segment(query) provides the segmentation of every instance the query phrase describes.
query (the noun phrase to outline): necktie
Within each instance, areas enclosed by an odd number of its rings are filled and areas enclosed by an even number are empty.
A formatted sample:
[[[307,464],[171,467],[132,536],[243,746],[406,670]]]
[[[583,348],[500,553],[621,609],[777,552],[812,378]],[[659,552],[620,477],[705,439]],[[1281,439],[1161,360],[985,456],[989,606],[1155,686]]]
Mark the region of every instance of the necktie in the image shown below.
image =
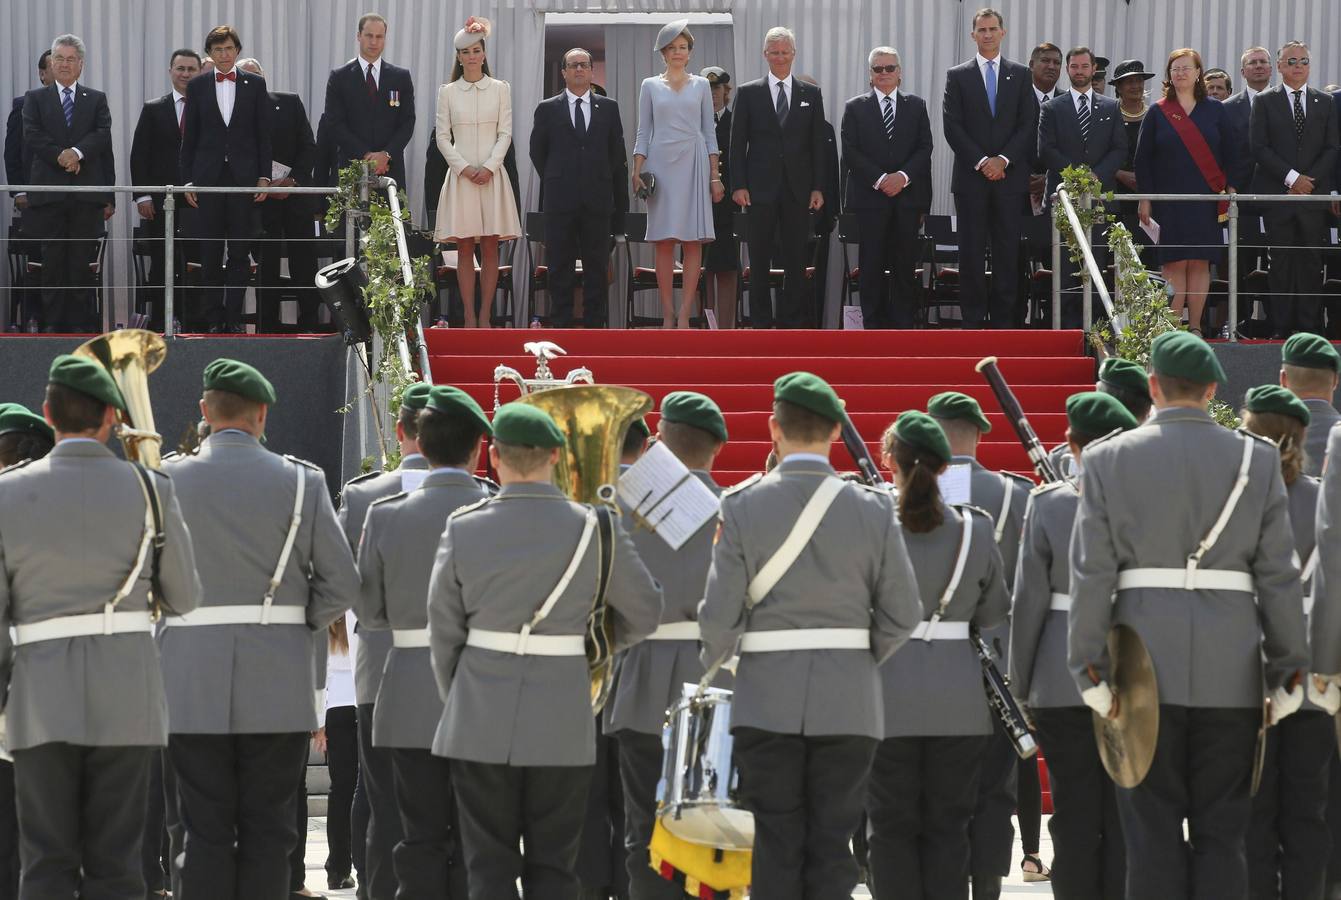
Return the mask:
[[[370,98],[375,98],[377,94],[378,90],[377,84],[373,74],[373,65],[369,64],[367,68],[366,79],[367,92]]]
[[[1080,96],[1080,106],[1078,112],[1078,117],[1082,140],[1087,143],[1091,115],[1087,93]]]
[[[995,70],[995,61],[988,61],[985,79],[985,85],[990,111],[994,117],[996,113],[997,83],[997,78]]]
[[[586,123],[583,111],[583,100],[580,98],[576,100],[574,116],[574,127],[576,132],[579,137],[584,137],[586,129]]]
[[[184,136],[184,111],[185,97],[177,99],[177,114],[179,130],[179,136]]]
[[[236,71],[231,71],[227,73],[216,73],[216,83],[221,83],[225,81],[229,81],[236,82]]]
[[[894,136],[894,110],[891,97],[887,96],[884,99],[883,120],[886,133],[888,138],[892,141]]]
[[[1294,125],[1297,141],[1302,137],[1305,121],[1305,117],[1301,103],[1302,90],[1296,90],[1292,92],[1294,97],[1293,106]]]
[[[778,92],[776,106],[776,113],[780,124],[785,124],[789,111],[789,105],[786,93],[786,87],[785,82],[778,81]]]
[[[72,92],[72,88],[66,87],[63,91],[62,107],[67,128],[72,126],[74,106]]]

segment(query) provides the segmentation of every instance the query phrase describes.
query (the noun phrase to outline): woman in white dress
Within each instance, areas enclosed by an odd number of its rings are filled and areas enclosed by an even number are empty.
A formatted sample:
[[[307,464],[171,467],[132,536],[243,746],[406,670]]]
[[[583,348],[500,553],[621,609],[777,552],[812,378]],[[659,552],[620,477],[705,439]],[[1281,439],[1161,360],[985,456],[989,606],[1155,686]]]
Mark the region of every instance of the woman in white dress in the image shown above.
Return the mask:
[[[492,304],[498,281],[499,241],[517,238],[521,232],[514,195],[502,165],[512,139],[512,117],[510,85],[489,75],[484,42],[492,27],[486,18],[472,16],[455,36],[456,60],[450,82],[439,87],[436,112],[436,141],[450,169],[439,198],[435,237],[438,242],[454,242],[457,247],[457,278],[465,312],[465,327],[490,327]],[[480,249],[478,314],[476,302],[474,254],[477,243]]]
[[[656,272],[665,328],[688,328],[700,277],[703,245],[714,240],[712,205],[726,193],[718,169],[718,151],[711,87],[706,79],[687,70],[694,41],[684,18],[670,23],[661,29],[654,48],[662,54],[666,68],[661,75],[647,78],[641,84],[632,183],[635,194],[643,185],[643,170],[656,177],[654,190],[648,201],[646,240],[656,244]],[[682,302],[677,321],[674,305],[674,253],[677,242],[682,248],[683,276]]]

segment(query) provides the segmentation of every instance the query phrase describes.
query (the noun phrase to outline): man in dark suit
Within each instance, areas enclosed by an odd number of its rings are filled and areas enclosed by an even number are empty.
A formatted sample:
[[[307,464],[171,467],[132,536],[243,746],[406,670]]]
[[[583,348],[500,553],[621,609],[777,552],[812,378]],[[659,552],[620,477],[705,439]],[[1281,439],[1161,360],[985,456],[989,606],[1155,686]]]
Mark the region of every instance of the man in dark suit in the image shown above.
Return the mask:
[[[1238,150],[1231,171],[1227,172],[1228,183],[1240,193],[1251,192],[1255,166],[1250,137],[1250,117],[1254,102],[1258,95],[1269,87],[1272,68],[1270,52],[1263,47],[1252,47],[1243,53],[1241,59],[1241,72],[1244,78],[1244,88],[1222,102],[1235,131]]]
[[[382,60],[387,30],[387,20],[370,12],[359,19],[357,34],[359,57],[331,71],[327,82],[324,112],[336,149],[337,168],[342,168],[351,160],[366,159],[372,161],[374,174],[391,176],[401,187],[406,187],[405,150],[414,135],[415,119],[414,90],[410,71]]]
[[[917,234],[921,218],[929,210],[932,197],[931,158],[933,143],[925,100],[899,91],[902,76],[900,57],[892,47],[876,47],[868,56],[872,90],[847,101],[842,121],[843,165],[846,177],[845,209],[856,216],[859,235],[859,285],[864,328],[913,328],[917,303],[914,276],[919,248]]]
[[[1018,285],[1021,215],[1029,185],[1030,146],[1036,139],[1037,102],[1028,68],[1003,58],[999,49],[1006,32],[1002,15],[994,9],[981,9],[974,15],[971,35],[979,50],[973,59],[948,70],[943,105],[944,134],[955,155],[951,185],[958,217],[962,313],[964,327],[982,327],[990,312],[990,327],[1007,328],[1013,325]],[[989,239],[992,251],[993,290],[989,301],[986,279],[986,255]]]
[[[1047,101],[1064,93],[1063,89],[1057,86],[1063,64],[1063,54],[1059,47],[1049,42],[1043,42],[1034,47],[1031,53],[1029,65],[1032,88],[1036,103],[1034,128],[1036,132],[1039,111]],[[1043,216],[1048,207],[1047,168],[1038,158],[1036,140],[1030,146],[1029,211],[1030,216]],[[1046,231],[1046,242],[1050,245],[1050,228],[1040,228],[1039,238]],[[1035,222],[1026,225],[1032,239]]]
[[[737,291],[739,268],[739,245],[734,235],[733,219],[736,208],[730,197],[732,184],[729,164],[732,115],[730,105],[731,94],[734,89],[729,72],[718,66],[710,66],[701,70],[700,75],[708,80],[712,91],[716,138],[719,150],[718,175],[728,194],[713,204],[713,219],[715,238],[704,251],[704,269],[713,276],[707,283],[709,304],[715,311],[719,329],[735,328],[737,313]]]
[[[50,62],[54,78],[51,85],[28,92],[23,103],[24,139],[31,161],[27,182],[44,185],[110,185],[115,183],[111,150],[111,117],[105,94],[79,83],[85,52],[83,41],[68,33],[54,40]],[[96,329],[89,297],[92,273],[90,267],[96,256],[98,236],[113,201],[110,193],[78,194],[30,193],[22,224],[25,234],[42,241],[42,330],[50,332],[80,332]]]
[[[749,209],[747,241],[755,288],[751,293],[751,318],[755,328],[783,327],[812,328],[815,318],[804,275],[806,265],[805,246],[813,226],[809,211],[819,211],[824,205],[826,137],[822,96],[820,90],[793,77],[792,68],[796,53],[795,36],[788,28],[774,27],[765,34],[763,54],[770,68],[767,76],[740,86],[734,108],[730,149],[730,167],[735,205]],[[784,291],[775,319],[767,275],[775,264],[785,272]]]
[[[21,184],[27,179],[28,171],[25,165],[22,110],[24,101],[24,95],[14,98],[10,114],[7,118],[4,151],[5,171],[10,184]],[[47,48],[39,57],[37,69],[40,86],[45,87],[51,83],[52,77],[49,61],[51,50]],[[16,207],[21,210],[27,207],[26,192],[18,192],[14,194]]]
[[[1062,171],[1069,166],[1086,164],[1100,181],[1106,192],[1116,188],[1116,172],[1126,159],[1128,139],[1122,123],[1117,101],[1096,93],[1091,84],[1095,63],[1092,51],[1082,46],[1067,52],[1066,62],[1071,88],[1067,93],[1048,101],[1042,109],[1038,132],[1038,158],[1048,171],[1047,191],[1050,196],[1060,185]],[[1082,326],[1083,312],[1079,294],[1071,290],[1078,281],[1075,263],[1063,259],[1062,289],[1069,292],[1063,299],[1062,328],[1078,328]],[[1091,236],[1096,246],[1097,261],[1103,266],[1103,256],[1097,252],[1106,242],[1102,233]]]
[[[1326,94],[1307,86],[1310,68],[1309,49],[1303,42],[1289,41],[1277,53],[1277,65],[1284,84],[1261,94],[1253,105],[1250,123],[1252,152],[1257,165],[1252,187],[1254,193],[1327,196],[1334,186],[1338,161],[1338,121],[1336,105]],[[1263,216],[1272,261],[1268,275],[1271,295],[1265,309],[1273,337],[1283,338],[1299,330],[1322,333],[1321,299],[1322,281],[1320,247],[1326,238],[1327,207],[1322,204],[1278,203],[1265,205]]]
[[[591,54],[576,47],[565,54],[562,73],[566,86],[564,92],[536,106],[530,141],[530,158],[542,180],[542,209],[545,214],[545,238],[551,302],[551,324],[559,328],[572,326],[576,260],[581,258],[583,271],[583,326],[604,327],[608,311],[607,270],[612,234],[622,232],[628,203],[627,161],[619,109],[615,101],[591,90]]]
[[[200,71],[200,56],[193,49],[181,48],[171,54],[169,72],[172,88],[168,94],[145,102],[133,135],[130,164],[132,184],[180,184],[179,159],[187,85]],[[140,195],[135,200],[149,246],[149,266],[145,291],[149,299],[150,329],[162,330],[164,323],[163,294],[165,248],[162,216],[164,193]],[[181,195],[176,195],[176,207],[179,216],[183,206]]]
[[[298,300],[297,330],[310,333],[317,330],[317,315],[321,302],[314,285],[317,266],[315,221],[321,213],[313,195],[270,194],[261,210],[263,240],[260,250],[260,295],[258,299],[258,332],[274,332],[279,324],[281,294],[283,290],[280,274],[281,258],[287,258],[289,265],[289,289]],[[270,91],[268,97],[270,105],[271,145],[273,164],[290,170],[272,182],[273,187],[313,186],[318,150],[304,104],[296,93]],[[255,58],[238,62],[238,68],[265,78],[264,70]]]
[[[238,32],[229,24],[211,29],[205,41],[205,53],[213,60],[214,71],[198,76],[188,84],[179,161],[180,171],[188,186],[264,187],[270,185],[272,169],[270,106],[264,78],[235,69],[242,46]],[[255,205],[265,200],[266,194],[199,194],[187,191],[186,202],[199,210],[195,217],[205,287],[203,308],[196,309],[186,328],[203,326],[212,332],[243,333],[242,311],[250,273],[249,251],[260,226]],[[225,241],[228,246],[226,272],[223,267]]]

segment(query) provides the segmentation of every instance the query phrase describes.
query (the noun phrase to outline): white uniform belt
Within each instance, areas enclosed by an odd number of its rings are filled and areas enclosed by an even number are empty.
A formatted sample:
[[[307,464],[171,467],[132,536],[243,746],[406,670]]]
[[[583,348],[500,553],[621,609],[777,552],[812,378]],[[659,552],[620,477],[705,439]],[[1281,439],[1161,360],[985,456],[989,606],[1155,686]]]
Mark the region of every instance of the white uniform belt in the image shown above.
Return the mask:
[[[429,648],[429,631],[427,627],[416,629],[392,629],[393,647],[401,649]]]
[[[466,646],[520,655],[582,657],[586,655],[584,635],[542,635],[474,629],[470,629],[467,636]]]
[[[653,633],[647,636],[646,640],[657,641],[700,641],[700,626],[695,620],[660,624]]]
[[[805,628],[747,632],[741,638],[740,653],[774,652],[804,650],[870,650],[870,630],[863,628]]]
[[[124,611],[61,616],[35,623],[17,624],[14,628],[13,641],[16,646],[51,640],[88,636],[152,632],[152,623],[149,611]]]
[[[1147,588],[1180,589],[1187,590],[1223,590],[1255,593],[1255,584],[1250,573],[1228,570],[1173,568],[1134,568],[1121,571],[1118,576],[1117,591]]]
[[[967,640],[969,636],[969,621],[923,621],[915,628],[910,639],[933,640]]]
[[[238,625],[307,625],[306,610],[305,606],[285,605],[266,606],[262,604],[202,607],[182,616],[171,616],[164,619],[165,625],[172,627]]]
[[[1072,599],[1069,594],[1053,593],[1051,597],[1049,609],[1052,611],[1069,611],[1072,606]]]

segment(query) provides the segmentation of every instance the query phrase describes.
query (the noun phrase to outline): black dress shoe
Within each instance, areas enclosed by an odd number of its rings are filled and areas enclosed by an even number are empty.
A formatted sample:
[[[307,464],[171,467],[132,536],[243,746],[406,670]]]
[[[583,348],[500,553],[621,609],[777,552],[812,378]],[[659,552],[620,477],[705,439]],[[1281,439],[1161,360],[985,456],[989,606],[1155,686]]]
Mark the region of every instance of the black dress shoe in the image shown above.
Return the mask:
[[[328,888],[332,890],[352,889],[356,887],[356,883],[352,875],[348,875],[341,877],[328,877]]]

